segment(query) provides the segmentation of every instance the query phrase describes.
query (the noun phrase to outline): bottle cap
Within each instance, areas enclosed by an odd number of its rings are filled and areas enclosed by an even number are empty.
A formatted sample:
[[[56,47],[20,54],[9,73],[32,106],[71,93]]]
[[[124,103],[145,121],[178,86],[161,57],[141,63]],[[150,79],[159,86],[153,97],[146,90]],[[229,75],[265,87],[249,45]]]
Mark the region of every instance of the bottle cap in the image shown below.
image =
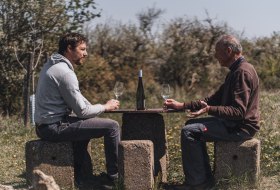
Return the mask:
[[[142,77],[142,70],[139,70],[138,76],[141,77]]]

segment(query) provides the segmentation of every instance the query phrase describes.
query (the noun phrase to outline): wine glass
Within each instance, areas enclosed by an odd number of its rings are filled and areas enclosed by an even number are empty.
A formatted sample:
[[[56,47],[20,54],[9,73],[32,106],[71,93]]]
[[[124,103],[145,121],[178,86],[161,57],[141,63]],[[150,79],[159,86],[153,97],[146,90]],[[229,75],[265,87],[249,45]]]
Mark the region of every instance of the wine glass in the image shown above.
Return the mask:
[[[118,80],[115,84],[114,89],[114,91],[113,89],[116,99],[118,100],[119,97],[123,94],[124,90],[124,83],[119,81]]]
[[[161,94],[162,98],[166,101],[166,99],[170,98],[171,94],[171,89],[169,84],[162,84],[161,89]],[[164,109],[167,109],[166,105],[165,107],[164,105]]]

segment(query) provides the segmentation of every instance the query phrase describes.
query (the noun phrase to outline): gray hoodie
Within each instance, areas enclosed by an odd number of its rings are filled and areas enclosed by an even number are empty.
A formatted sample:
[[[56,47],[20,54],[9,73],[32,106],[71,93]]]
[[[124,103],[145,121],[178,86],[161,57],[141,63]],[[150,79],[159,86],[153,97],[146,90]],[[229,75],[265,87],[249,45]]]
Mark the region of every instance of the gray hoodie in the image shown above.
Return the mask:
[[[92,105],[81,93],[79,89],[79,84],[73,67],[69,60],[63,56],[55,52],[50,58],[44,65],[40,74],[39,80],[37,86],[36,92],[35,115],[35,122],[38,124],[49,124],[57,122],[62,120],[64,116],[69,115],[72,111],[80,118],[89,118],[94,117],[104,112],[105,108],[103,105],[99,104]]]

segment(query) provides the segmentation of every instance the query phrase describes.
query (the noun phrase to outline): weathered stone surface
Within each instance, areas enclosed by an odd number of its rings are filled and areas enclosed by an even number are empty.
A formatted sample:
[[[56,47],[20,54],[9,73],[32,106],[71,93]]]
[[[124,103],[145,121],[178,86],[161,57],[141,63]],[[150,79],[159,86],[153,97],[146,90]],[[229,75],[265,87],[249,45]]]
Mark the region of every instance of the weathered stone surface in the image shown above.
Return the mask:
[[[70,189],[74,187],[74,167],[72,142],[62,142],[56,143],[39,140],[33,140],[35,141],[30,141],[26,143],[25,151],[26,159],[26,175],[28,183],[32,183],[33,175],[33,171],[37,169],[41,170],[44,174],[52,176],[55,180],[57,184],[61,187]]]
[[[122,140],[151,140],[154,145],[154,172],[155,176],[161,176],[161,179],[158,180],[162,182],[167,182],[167,164],[168,166],[167,157],[167,146],[165,126],[164,120],[162,115],[157,113],[124,113],[122,119],[123,123],[122,124]]]
[[[215,178],[218,180],[223,178],[227,178],[232,176],[239,177],[245,177],[252,183],[256,183],[259,176],[260,170],[260,142],[257,138],[245,141],[239,142],[215,142],[215,155],[214,168]]]
[[[39,170],[35,170],[34,169],[33,174],[32,186],[34,190],[60,190],[59,186],[56,183],[53,177],[45,174],[41,171]]]
[[[12,186],[2,185],[0,183],[0,190],[14,190],[14,188]]]
[[[148,140],[131,140],[129,141],[121,141],[119,145],[119,172],[120,180],[123,180],[125,189],[128,190],[148,190],[153,188],[154,184],[154,176],[153,172],[154,164],[153,166],[154,158],[154,154],[153,143]]]

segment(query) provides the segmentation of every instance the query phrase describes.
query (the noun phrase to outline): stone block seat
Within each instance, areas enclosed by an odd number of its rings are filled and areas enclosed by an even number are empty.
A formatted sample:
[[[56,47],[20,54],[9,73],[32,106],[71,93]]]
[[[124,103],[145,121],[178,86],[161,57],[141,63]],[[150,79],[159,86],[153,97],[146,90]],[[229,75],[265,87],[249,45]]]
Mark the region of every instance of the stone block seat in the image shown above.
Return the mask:
[[[72,142],[57,142],[57,143],[40,140],[34,140],[26,143],[25,149],[26,163],[26,174],[27,182],[31,184],[33,177],[33,171],[37,169],[42,171],[45,174],[53,177],[58,185],[63,188],[70,189],[74,189],[74,168],[73,151]]]
[[[119,145],[119,174],[120,180],[123,180],[124,188],[127,190],[148,190],[153,189],[154,185],[154,149],[153,142],[149,140],[127,140],[125,141],[121,141]]]
[[[214,157],[214,174],[217,181],[224,178],[231,178],[232,176],[237,177],[242,177],[248,180],[252,184],[256,184],[260,171],[260,142],[258,139],[252,138],[254,139],[238,142],[215,142]]]

